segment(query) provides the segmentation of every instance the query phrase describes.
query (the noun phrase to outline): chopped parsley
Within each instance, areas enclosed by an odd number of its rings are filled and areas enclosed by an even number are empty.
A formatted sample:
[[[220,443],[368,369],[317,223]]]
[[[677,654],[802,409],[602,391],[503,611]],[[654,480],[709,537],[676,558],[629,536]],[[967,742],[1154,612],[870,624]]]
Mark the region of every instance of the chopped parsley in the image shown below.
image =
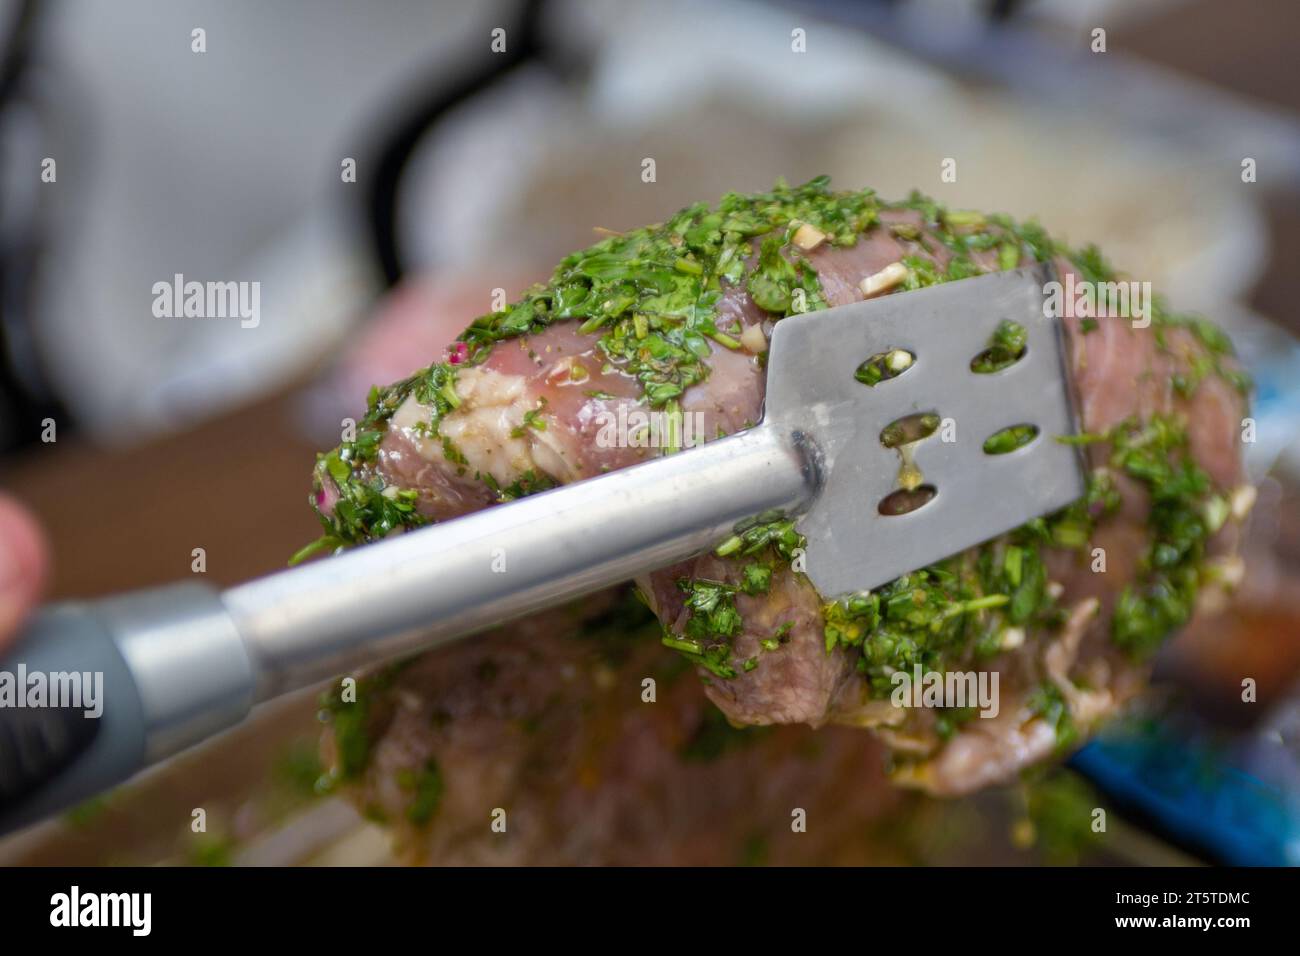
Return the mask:
[[[766,513],[737,526],[734,534],[714,552],[718,557],[744,559],[738,570],[739,584],[703,579],[680,579],[677,585],[686,596],[687,621],[681,634],[666,627],[662,643],[680,652],[690,661],[716,677],[730,679],[736,677],[736,667],[747,673],[759,666],[759,658],[751,657],[737,663],[732,656],[734,638],[743,631],[744,623],[735,602],[737,594],[757,595],[769,593],[777,567],[789,566],[806,541],[794,528],[794,521],[778,513]],[[759,642],[763,650],[777,650],[790,627],[784,625],[774,640]]]
[[[1121,593],[1112,620],[1114,642],[1141,657],[1154,652],[1167,635],[1190,619],[1201,578],[1200,569],[1207,542],[1225,512],[1207,474],[1191,458],[1185,427],[1181,420],[1157,415],[1144,424],[1133,421],[1125,422],[1110,434],[1111,466],[1143,484],[1151,497],[1148,525],[1152,539],[1143,560],[1141,578]]]
[[[1067,750],[1077,738],[1078,732],[1074,724],[1068,703],[1059,688],[1054,683],[1044,682],[1030,696],[1028,703],[1029,710],[1041,718],[1053,729],[1058,750]]]
[[[369,464],[374,461],[389,418],[411,395],[429,409],[429,420],[419,426],[423,436],[438,438],[440,419],[459,405],[455,384],[457,369],[482,363],[500,341],[538,334],[556,321],[577,321],[583,333],[599,334],[598,344],[610,367],[639,382],[644,402],[652,408],[669,408],[689,388],[707,378],[712,347],[739,349],[739,328],[719,327],[717,305],[725,289],[743,284],[774,318],[827,307],[814,268],[791,239],[799,223],[819,229],[833,246],[851,246],[876,221],[881,204],[871,190],[836,194],[824,175],[794,188],[780,180],[771,191],[749,194],[729,193],[715,206],[699,202],[662,223],[612,236],[563,259],[548,282],[531,287],[519,301],[473,321],[460,337],[456,364],[441,361],[388,388],[374,388],[356,439],[319,458],[313,501],[324,527],[325,535],[293,556],[295,561],[384,536],[396,528],[426,524],[411,495],[391,492]],[[530,475],[497,492],[504,501],[551,487],[549,476]],[[322,508],[322,485],[337,485],[341,507]],[[517,431],[546,428],[539,409],[530,411]],[[464,467],[464,458],[444,441],[449,461]]]
[[[1035,425],[1023,424],[1008,427],[1000,430],[987,438],[983,444],[983,450],[986,454],[997,455],[1006,454],[1025,446],[1034,440],[1040,432]]]
[[[372,466],[390,417],[412,395],[429,412],[420,432],[436,439],[442,418],[457,408],[456,370],[484,362],[498,342],[537,334],[556,321],[577,321],[582,332],[596,336],[607,367],[638,382],[645,405],[674,412],[685,390],[707,379],[714,350],[739,348],[738,332],[716,308],[725,291],[741,285],[772,320],[827,306],[813,263],[792,238],[805,223],[836,247],[852,246],[870,229],[887,228],[905,247],[905,291],[1035,261],[1067,260],[1090,283],[1114,281],[1117,275],[1093,245],[1074,250],[1054,241],[1037,222],[1018,223],[1003,215],[950,210],[917,192],[897,204],[880,201],[872,191],[833,193],[825,176],[793,188],[780,181],[770,192],[725,195],[717,205],[697,203],[659,224],[611,236],[562,260],[548,282],[531,288],[518,301],[474,321],[462,336],[456,364],[437,363],[390,387],[373,389],[356,438],[318,459],[316,503],[326,534],[295,556],[295,560],[382,537],[396,528],[423,525],[415,492],[386,486]],[[858,670],[877,688],[892,670],[918,662],[935,669],[1001,652],[1009,629],[1054,629],[1065,617],[1050,591],[1042,555],[1045,548],[1084,549],[1096,524],[1120,505],[1114,477],[1122,473],[1140,482],[1151,495],[1151,544],[1139,580],[1121,595],[1113,620],[1115,643],[1141,657],[1190,616],[1207,540],[1226,515],[1226,501],[1189,457],[1182,423],[1158,417],[1071,441],[1110,443],[1109,464],[1091,476],[1085,499],[969,552],[914,572],[871,592],[840,597],[826,606],[825,643],[856,653]],[[715,552],[734,566],[721,580],[680,580],[687,615],[682,633],[665,632],[662,640],[715,677],[727,679],[758,666],[759,658],[733,659],[732,643],[745,630],[736,598],[770,593],[777,568],[789,565],[803,543],[791,519],[764,514],[739,527]],[[1201,318],[1174,314],[1158,298],[1152,305],[1153,332],[1164,343],[1168,328],[1186,328],[1205,349],[1182,360],[1171,387],[1190,396],[1212,375],[1245,392],[1250,382],[1236,366],[1228,336]],[[970,367],[980,373],[997,372],[1025,354],[1025,328],[1004,320]],[[857,380],[873,386],[908,367],[910,355],[888,352],[862,363]],[[550,476],[530,471],[503,489],[488,474],[478,476],[505,502],[553,486]],[[989,438],[990,454],[1014,450],[1035,436],[1017,425]],[[541,406],[526,413],[516,436],[547,427]],[[882,211],[911,210],[922,221],[880,225]],[[784,631],[759,641],[763,651],[775,651],[788,639]],[[466,459],[443,437],[446,459],[464,470]],[[323,485],[338,490],[332,509],[321,507]],[[1082,331],[1095,332],[1099,323],[1089,318]]]
[[[1026,329],[1021,324],[1008,320],[1002,320],[991,337],[988,347],[973,359],[970,366],[973,371],[980,374],[988,374],[1000,371],[1016,363],[1025,354],[1027,335]]]
[[[530,430],[545,431],[547,427],[545,419],[541,417],[547,403],[546,397],[541,397],[537,407],[525,412],[521,425],[511,430],[511,438],[522,438]]]

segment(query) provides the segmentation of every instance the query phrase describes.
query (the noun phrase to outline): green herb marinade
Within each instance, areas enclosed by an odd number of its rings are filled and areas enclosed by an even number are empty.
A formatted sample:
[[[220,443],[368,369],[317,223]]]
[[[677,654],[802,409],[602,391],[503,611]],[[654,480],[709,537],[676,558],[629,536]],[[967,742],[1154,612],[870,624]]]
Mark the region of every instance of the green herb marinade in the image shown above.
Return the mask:
[[[739,525],[735,534],[714,551],[718,557],[739,563],[740,583],[732,585],[716,580],[682,578],[677,585],[686,596],[687,622],[681,634],[666,626],[662,643],[682,653],[689,660],[715,676],[725,679],[735,678],[737,667],[748,673],[758,666],[759,656],[736,662],[732,654],[733,638],[743,630],[743,619],[735,604],[737,594],[758,595],[769,593],[775,571],[781,566],[790,566],[806,541],[794,528],[794,521],[778,513],[766,513]],[[786,639],[785,629],[760,643],[763,651],[776,650]]]
[[[832,245],[851,245],[874,222],[881,207],[873,192],[832,193],[826,176],[799,186],[776,185],[770,192],[726,195],[716,207],[701,203],[681,211],[666,222],[616,235],[563,259],[548,283],[531,287],[519,301],[475,320],[460,337],[466,348],[461,364],[437,363],[389,387],[372,389],[365,417],[357,424],[356,437],[318,459],[314,504],[326,533],[294,556],[293,561],[381,537],[398,527],[416,527],[427,521],[415,508],[415,494],[405,490],[387,493],[382,480],[361,467],[375,459],[388,419],[412,393],[433,412],[426,434],[437,436],[439,418],[458,405],[455,388],[456,368],[483,362],[499,341],[535,334],[557,321],[579,321],[582,332],[601,333],[598,346],[612,365],[639,382],[646,405],[665,409],[688,388],[707,378],[711,341],[727,348],[739,348],[736,338],[716,326],[716,305],[726,286],[744,283],[755,301],[777,317],[826,307],[814,270],[789,241],[798,224],[807,223],[822,231]],[[516,489],[495,489],[503,500],[551,487],[546,476],[534,476]],[[341,497],[328,513],[319,506],[320,485],[327,475]]]
[[[295,560],[382,537],[397,528],[424,524],[412,491],[386,487],[370,468],[391,414],[412,394],[431,411],[427,434],[437,436],[439,419],[457,407],[456,369],[481,363],[502,340],[539,333],[555,321],[575,321],[597,341],[609,365],[639,382],[645,405],[672,411],[685,390],[707,378],[713,345],[732,350],[740,345],[730,328],[719,328],[717,305],[725,289],[740,285],[773,320],[827,306],[815,270],[793,238],[802,223],[815,228],[834,246],[853,246],[867,231],[884,228],[912,244],[903,291],[981,274],[975,255],[993,252],[996,269],[1067,258],[1089,282],[1115,281],[1116,275],[1093,245],[1075,251],[1055,241],[1035,222],[1017,223],[1005,216],[950,210],[917,192],[897,204],[881,201],[872,190],[833,193],[825,176],[793,188],[780,182],[769,192],[727,195],[715,206],[695,204],[662,223],[616,235],[563,259],[548,282],[529,289],[519,301],[474,321],[461,337],[464,347],[460,364],[437,363],[389,387],[373,389],[355,439],[318,458],[315,504],[326,533],[295,556]],[[1083,436],[1082,441],[1107,441],[1113,452],[1107,467],[1096,473],[1085,500],[984,546],[911,573],[869,593],[841,597],[826,606],[825,647],[850,649],[871,688],[883,692],[891,670],[995,655],[1029,630],[1057,628],[1065,617],[1049,587],[1043,559],[1044,548],[1084,549],[1096,521],[1119,506],[1112,476],[1122,472],[1142,483],[1152,496],[1151,544],[1139,581],[1123,594],[1113,619],[1114,640],[1135,655],[1147,654],[1188,617],[1200,580],[1204,546],[1223,502],[1188,454],[1183,422],[1164,418],[1125,423],[1105,436]],[[679,581],[688,613],[684,633],[665,632],[664,642],[719,679],[730,679],[759,665],[760,659],[734,660],[730,646],[745,627],[735,603],[739,594],[765,594],[802,542],[789,519],[761,515],[716,552],[737,565],[733,583],[705,580]],[[1190,328],[1206,350],[1173,384],[1180,395],[1191,395],[1208,375],[1217,375],[1245,392],[1250,384],[1230,362],[1231,344],[1219,329],[1203,319],[1172,314],[1158,298],[1151,309],[1154,335],[1173,324]],[[972,368],[995,372],[1023,352],[1023,330],[1007,322]],[[549,476],[529,473],[509,488],[491,488],[502,501],[552,487]],[[905,209],[919,213],[925,226],[881,222],[880,213]],[[326,475],[340,495],[331,510],[319,507]],[[786,638],[782,633],[760,642],[764,651],[777,649]],[[946,249],[947,265],[933,261],[939,243]],[[536,415],[524,428],[545,426]]]

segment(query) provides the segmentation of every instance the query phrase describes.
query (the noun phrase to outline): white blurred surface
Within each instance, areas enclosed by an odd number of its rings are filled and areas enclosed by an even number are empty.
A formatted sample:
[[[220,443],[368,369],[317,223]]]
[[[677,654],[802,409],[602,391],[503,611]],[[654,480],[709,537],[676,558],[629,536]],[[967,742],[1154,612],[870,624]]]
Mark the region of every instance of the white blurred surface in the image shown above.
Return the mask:
[[[1249,288],[1264,257],[1257,193],[1229,170],[1109,120],[1104,103],[1063,112],[1037,108],[1025,96],[972,88],[871,38],[780,5],[733,0],[603,0],[564,4],[554,26],[562,41],[595,51],[590,86],[571,88],[535,69],[457,113],[419,149],[401,190],[400,236],[418,265],[458,271],[541,269],[593,239],[592,226],[622,229],[661,219],[689,202],[829,172],[841,188],[873,187],[889,199],[918,188],[949,204],[1034,216],[1073,242],[1098,241],[1117,264],[1166,293],[1176,307],[1213,311]],[[217,0],[69,0],[55,9],[44,56],[57,96],[50,109],[59,174],[40,325],[57,378],[82,421],[99,437],[131,440],[210,415],[305,372],[336,348],[367,308],[375,288],[353,224],[339,217],[350,186],[339,181],[339,161],[367,154],[364,137],[421,76],[454,76],[471,60],[488,56],[488,34],[510,3],[279,1],[273,4],[222,3]],[[197,281],[261,281],[262,323],[250,330],[229,319],[157,319],[151,314],[152,285],[178,273]],[[948,156],[959,160],[958,183],[940,182],[939,163]],[[206,28],[208,53],[190,52],[190,29]],[[808,53],[791,53],[790,32],[806,29]],[[658,182],[640,182],[644,157],[657,159]],[[1065,8],[1052,3],[1030,7],[1059,21]],[[1088,5],[1116,16],[1113,3]],[[434,356],[412,356],[412,368]]]
[[[262,389],[277,375],[301,368],[301,354],[330,341],[340,317],[302,309],[302,261],[308,272],[337,269],[328,228],[322,221],[339,201],[341,160],[363,150],[354,137],[364,131],[402,80],[443,67],[452,72],[469,36],[500,4],[466,4],[392,0],[379,5],[330,0],[278,0],[274,3],[232,3],[215,0],[70,0],[53,6],[42,56],[62,100],[50,104],[59,174],[56,230],[49,249],[42,326],[58,380],[88,428],[107,437],[126,437],[168,426],[205,402],[218,404],[249,388]],[[222,319],[157,319],[152,314],[152,285],[179,273],[198,281],[262,281],[262,322],[256,330]],[[210,383],[181,406],[171,406],[177,386],[205,374]],[[207,53],[191,53],[191,29],[207,31]],[[295,237],[306,241],[268,258],[267,251]]]

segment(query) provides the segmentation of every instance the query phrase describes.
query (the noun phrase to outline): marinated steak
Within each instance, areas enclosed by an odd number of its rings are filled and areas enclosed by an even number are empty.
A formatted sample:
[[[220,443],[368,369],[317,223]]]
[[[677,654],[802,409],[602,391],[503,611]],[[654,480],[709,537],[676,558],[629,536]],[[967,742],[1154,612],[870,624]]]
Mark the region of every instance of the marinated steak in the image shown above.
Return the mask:
[[[612,236],[563,260],[548,283],[531,288],[520,301],[475,321],[436,363],[391,386],[374,389],[355,438],[319,458],[312,497],[326,533],[310,550],[335,550],[680,450],[690,434],[707,440],[746,428],[762,418],[765,349],[774,324],[789,315],[1042,261],[1054,263],[1064,285],[1093,290],[1064,308],[1070,363],[1092,475],[1086,499],[997,539],[866,593],[822,596],[799,571],[803,544],[794,516],[760,515],[711,553],[644,576],[636,584],[662,626],[661,641],[630,651],[647,675],[664,644],[693,664],[714,704],[736,725],[835,724],[872,728],[891,748],[893,779],[947,795],[998,782],[1076,741],[1142,689],[1151,652],[1189,619],[1206,588],[1231,586],[1240,573],[1234,534],[1254,498],[1242,478],[1239,444],[1247,388],[1224,334],[1204,320],[1171,314],[1158,300],[1121,315],[1104,308],[1104,289],[1121,279],[1092,247],[1074,251],[1052,240],[1036,224],[945,208],[921,196],[886,203],[869,190],[836,194],[821,177],[806,184],[689,207],[663,224]],[[563,662],[574,643],[536,635],[511,642],[511,655],[546,662],[526,679],[533,697],[464,675],[465,649],[446,649],[410,665],[409,676],[378,695],[415,694],[419,713],[485,712],[526,698],[533,707],[573,708]],[[996,717],[969,706],[899,706],[900,674],[997,674]],[[602,732],[575,717],[563,740],[540,753],[485,739],[472,746],[504,748],[494,773],[513,774],[523,762],[559,755]],[[378,768],[389,746],[410,751],[416,737],[444,733],[397,717],[372,753]],[[591,712],[591,723],[610,722],[621,741],[640,702],[633,682],[623,682],[625,711]],[[981,360],[996,364],[1018,358],[1015,328],[1001,330]],[[381,772],[364,776],[371,795],[385,786]],[[862,739],[862,760],[875,760],[873,745]],[[400,700],[382,705],[405,715]]]

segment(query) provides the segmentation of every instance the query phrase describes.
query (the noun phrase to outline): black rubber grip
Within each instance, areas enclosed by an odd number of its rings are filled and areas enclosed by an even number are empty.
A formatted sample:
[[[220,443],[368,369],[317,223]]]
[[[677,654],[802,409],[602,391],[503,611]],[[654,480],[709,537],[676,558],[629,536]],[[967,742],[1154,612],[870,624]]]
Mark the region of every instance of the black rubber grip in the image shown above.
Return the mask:
[[[89,604],[64,604],[43,608],[30,619],[17,643],[0,662],[0,680],[10,681],[13,695],[0,695],[0,835],[69,807],[126,779],[144,764],[145,734],[142,704],[133,677],[107,625]],[[45,681],[44,697],[34,687],[33,681]],[[23,695],[24,707],[16,706],[16,695]],[[77,679],[82,685],[79,694],[72,690]]]
[[[0,721],[0,814],[13,809],[22,799],[69,766],[93,741],[101,725],[99,720],[86,716],[84,708],[78,706],[46,707],[9,708]],[[15,683],[16,692],[21,695],[25,689]]]

